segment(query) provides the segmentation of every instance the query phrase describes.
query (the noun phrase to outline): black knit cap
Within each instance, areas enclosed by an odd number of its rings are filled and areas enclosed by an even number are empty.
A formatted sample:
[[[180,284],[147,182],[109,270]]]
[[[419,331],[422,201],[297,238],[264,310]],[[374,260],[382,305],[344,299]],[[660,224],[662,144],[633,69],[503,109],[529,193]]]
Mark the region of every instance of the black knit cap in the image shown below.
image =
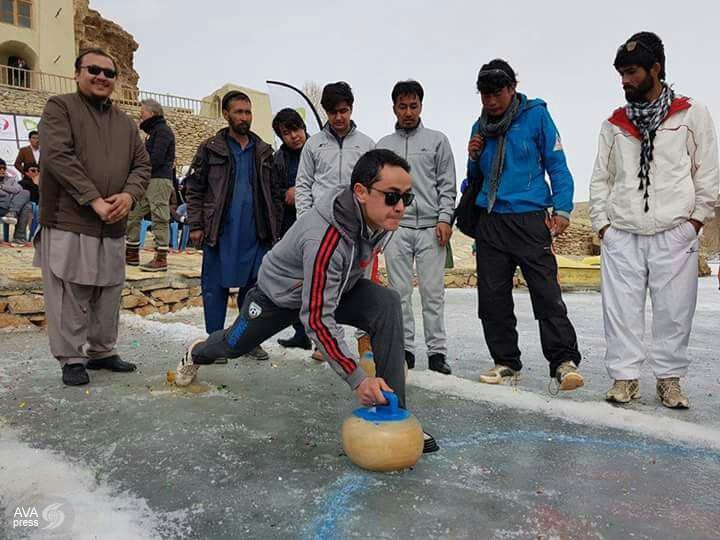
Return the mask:
[[[638,65],[649,71],[656,62],[660,64],[661,68],[659,78],[662,82],[666,79],[665,65],[666,61],[665,57],[664,46],[661,39],[655,33],[643,31],[635,34],[628,39],[625,43],[618,48],[614,62],[614,67],[617,69],[633,65]]]

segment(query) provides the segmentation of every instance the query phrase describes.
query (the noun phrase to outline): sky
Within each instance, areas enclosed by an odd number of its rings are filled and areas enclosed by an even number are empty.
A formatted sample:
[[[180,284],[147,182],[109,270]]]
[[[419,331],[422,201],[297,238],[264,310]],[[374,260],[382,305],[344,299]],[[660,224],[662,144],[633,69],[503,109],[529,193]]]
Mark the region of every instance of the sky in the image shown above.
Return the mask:
[[[508,61],[518,74],[520,92],[545,100],[558,128],[575,181],[575,201],[586,201],[600,126],[615,108],[625,104],[619,78],[612,65],[616,49],[633,33],[643,30],[655,31],[665,42],[668,79],[678,93],[692,97],[707,105],[716,118],[720,118],[718,55],[720,51],[719,2],[711,0],[637,2],[605,1],[444,1],[367,0],[240,2],[236,0],[212,0],[202,3],[186,0],[91,0],[90,6],[121,25],[141,44],[134,57],[141,89],[202,99],[228,82],[267,92],[266,79],[282,80],[300,88],[306,80],[324,84],[341,80],[351,83],[355,96],[353,117],[360,130],[377,140],[394,129],[390,92],[395,81],[414,78],[423,84],[425,95],[422,118],[425,126],[444,132],[450,140],[456,158],[458,181],[464,177],[467,143],[471,126],[481,112],[480,98],[474,87],[479,66],[498,56]]]

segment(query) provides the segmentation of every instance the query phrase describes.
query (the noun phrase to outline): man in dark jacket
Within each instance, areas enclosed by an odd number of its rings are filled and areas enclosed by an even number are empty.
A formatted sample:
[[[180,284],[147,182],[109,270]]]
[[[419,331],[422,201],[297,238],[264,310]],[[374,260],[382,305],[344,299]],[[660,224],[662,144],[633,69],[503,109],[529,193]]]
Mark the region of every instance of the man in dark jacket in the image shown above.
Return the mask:
[[[296,221],[297,215],[295,204],[295,184],[301,152],[307,140],[306,124],[298,112],[290,108],[284,108],[274,117],[272,125],[276,134],[282,141],[282,145],[274,156],[273,176],[275,181],[281,184],[284,189],[284,199],[283,216],[280,236],[284,235]],[[309,350],[312,346],[302,323],[298,322],[293,327],[296,333],[288,339],[277,339],[280,345],[287,348],[299,348]]]
[[[147,134],[145,145],[151,160],[152,170],[150,183],[143,199],[137,203],[131,212],[128,219],[126,254],[126,264],[133,266],[139,266],[140,222],[149,211],[152,219],[152,228],[155,241],[155,256],[151,261],[140,266],[141,270],[151,272],[167,271],[167,256],[169,244],[170,198],[173,191],[173,169],[175,158],[175,136],[165,120],[162,106],[154,99],[147,99],[141,102],[140,115],[140,128]]]
[[[300,320],[334,370],[354,391],[361,404],[367,406],[386,403],[382,390],[396,392],[401,408],[405,406],[404,343],[402,307],[398,292],[364,278],[365,270],[386,243],[392,231],[397,230],[406,208],[413,200],[408,162],[390,150],[372,150],[359,158],[352,172],[350,186],[337,186],[318,199],[311,209],[305,212],[265,258],[259,272],[257,286],[248,292],[238,317],[230,328],[216,331],[206,340],[199,340],[191,345],[177,369],[175,383],[186,387],[195,377],[200,365],[212,364],[217,358],[240,356],[277,332]],[[369,334],[375,356],[376,376],[368,376],[358,365],[344,338],[343,324],[353,326]],[[438,450],[434,438],[425,434],[425,452]]]
[[[229,125],[200,145],[185,181],[187,186],[188,221],[191,241],[196,245],[203,244],[203,260],[201,282],[206,331],[210,334],[224,327],[229,289],[238,288],[238,305],[242,305],[246,293],[254,285],[262,258],[278,237],[282,212],[282,186],[272,184],[273,151],[271,147],[250,130],[252,119],[252,106],[249,96],[239,91],[230,91],[222,99],[222,112]],[[267,360],[267,354],[259,345],[247,354],[258,360]]]
[[[108,54],[100,49],[91,49],[80,53],[74,64],[78,93],[50,97],[44,109],[40,125],[43,148],[41,157],[40,212],[41,231],[35,236],[35,265],[41,267],[50,351],[61,363],[64,383],[69,386],[89,383],[86,368],[128,372],[135,370],[135,365],[121,360],[116,351],[121,293],[125,282],[124,252],[126,220],[132,205],[143,197],[151,172],[150,162],[134,121],[109,101],[117,79],[116,63]]]

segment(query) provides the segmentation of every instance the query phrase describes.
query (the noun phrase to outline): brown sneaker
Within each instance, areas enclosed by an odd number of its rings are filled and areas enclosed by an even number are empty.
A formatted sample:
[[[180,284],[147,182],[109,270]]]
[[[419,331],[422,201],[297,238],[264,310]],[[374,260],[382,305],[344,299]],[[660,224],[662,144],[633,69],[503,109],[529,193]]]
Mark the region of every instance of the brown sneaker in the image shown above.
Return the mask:
[[[578,371],[575,363],[571,361],[566,361],[557,367],[555,377],[559,384],[559,390],[566,391],[573,390],[583,386],[584,384],[584,380],[582,376]]]
[[[139,266],[140,261],[139,254],[139,244],[137,245],[126,243],[126,249],[125,254],[126,260],[126,264],[130,266]]]
[[[506,366],[500,365],[496,365],[480,375],[479,380],[481,383],[490,384],[502,384],[505,377],[514,377],[518,372]]]
[[[669,408],[674,408],[685,409],[689,408],[689,400],[682,392],[678,377],[671,377],[673,378],[657,379],[656,385],[657,395],[663,405]]]
[[[158,250],[155,254],[154,258],[149,262],[140,266],[140,271],[151,272],[163,272],[167,271],[167,250]]]
[[[613,386],[607,391],[605,399],[610,402],[621,403],[628,403],[632,400],[641,398],[639,386],[639,380],[635,379],[630,380],[614,380]]]

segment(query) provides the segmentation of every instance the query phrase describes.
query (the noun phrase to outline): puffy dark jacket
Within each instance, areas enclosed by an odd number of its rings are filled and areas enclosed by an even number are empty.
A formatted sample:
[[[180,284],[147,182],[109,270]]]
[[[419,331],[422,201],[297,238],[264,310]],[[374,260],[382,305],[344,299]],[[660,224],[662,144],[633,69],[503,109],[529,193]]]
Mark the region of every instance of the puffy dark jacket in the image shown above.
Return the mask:
[[[175,156],[175,137],[173,131],[162,116],[153,116],[141,122],[139,127],[148,135],[145,143],[146,149],[150,157],[152,167],[151,178],[163,178],[172,179]]]
[[[232,198],[235,170],[235,164],[227,142],[228,128],[223,128],[216,135],[201,143],[194,158],[188,175],[185,179],[188,210],[187,222],[191,231],[202,230],[204,234],[204,243],[215,247],[228,203]],[[254,199],[256,228],[259,240],[269,247],[279,238],[284,190],[278,182],[273,182],[273,149],[255,134],[251,132],[251,136],[255,144],[254,157],[254,176],[251,181]]]

